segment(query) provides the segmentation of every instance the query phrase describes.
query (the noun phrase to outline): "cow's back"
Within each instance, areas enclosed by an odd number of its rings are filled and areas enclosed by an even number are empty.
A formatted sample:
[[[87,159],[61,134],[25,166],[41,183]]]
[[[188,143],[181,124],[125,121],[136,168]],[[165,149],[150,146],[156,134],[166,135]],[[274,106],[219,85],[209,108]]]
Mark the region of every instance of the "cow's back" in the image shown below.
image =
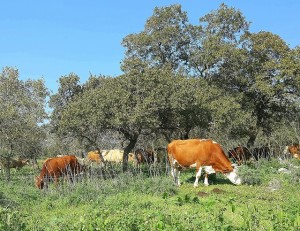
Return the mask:
[[[167,147],[167,150],[169,155],[171,154],[174,159],[181,165],[185,167],[187,167],[193,164],[198,161],[204,162],[210,158],[210,154],[209,150],[211,147],[209,143],[211,143],[211,141],[203,141],[196,139],[191,139],[189,140],[175,140],[170,143]],[[209,154],[202,155],[198,155],[202,153],[207,153]]]
[[[68,156],[49,158],[45,161],[41,170],[40,176],[36,178],[36,186],[41,189],[43,188],[44,184],[44,178],[49,179],[49,177],[53,177],[56,179],[63,175],[64,174],[69,174],[74,175],[72,174],[77,174],[82,170],[83,170],[77,159],[74,155],[70,155]]]
[[[123,161],[123,157],[124,151],[122,150],[114,149],[112,150],[108,150],[104,153],[102,154],[105,161],[117,162],[121,162]]]
[[[78,173],[80,165],[76,157],[72,155],[68,156],[66,156],[53,158],[47,159],[44,164],[43,169],[45,168],[47,173],[51,175],[60,173],[64,173],[69,169],[73,172]]]

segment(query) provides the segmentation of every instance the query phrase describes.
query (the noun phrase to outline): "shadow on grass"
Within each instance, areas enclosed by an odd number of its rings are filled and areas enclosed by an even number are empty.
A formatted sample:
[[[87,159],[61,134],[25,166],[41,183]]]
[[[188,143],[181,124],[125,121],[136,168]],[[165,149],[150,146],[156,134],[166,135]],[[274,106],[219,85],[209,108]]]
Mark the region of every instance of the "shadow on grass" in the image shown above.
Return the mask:
[[[224,177],[218,174],[210,174],[208,179],[209,183],[209,185],[223,185],[232,184],[229,179],[223,178]],[[183,182],[187,183],[192,184],[194,183],[196,178],[195,176],[192,176],[187,179],[183,181]],[[204,185],[204,176],[201,176],[199,180],[199,185]]]

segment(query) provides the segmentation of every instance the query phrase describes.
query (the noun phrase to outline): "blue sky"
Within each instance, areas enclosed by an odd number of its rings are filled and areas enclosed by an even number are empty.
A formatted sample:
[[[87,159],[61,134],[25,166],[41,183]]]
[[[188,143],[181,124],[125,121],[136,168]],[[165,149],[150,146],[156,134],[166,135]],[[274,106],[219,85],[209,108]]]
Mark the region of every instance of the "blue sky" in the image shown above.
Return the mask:
[[[90,74],[116,76],[121,74],[120,63],[124,57],[124,49],[121,45],[121,41],[125,36],[142,31],[147,19],[152,16],[154,7],[168,6],[172,4],[181,4],[183,10],[187,12],[191,24],[198,24],[199,18],[213,10],[217,10],[221,3],[240,10],[251,24],[250,31],[255,32],[263,30],[277,34],[289,44],[292,48],[300,44],[300,0],[230,0],[226,1],[212,0],[121,0],[117,1],[91,0],[84,1],[74,0],[61,0],[43,1],[31,0],[23,1],[11,0],[1,2],[0,26],[1,30],[0,43],[0,68],[7,66],[16,67],[19,71],[21,79],[29,79],[45,78],[46,86],[55,93],[58,87],[58,80],[60,76],[67,75],[72,72],[77,74],[83,83],[87,80]]]

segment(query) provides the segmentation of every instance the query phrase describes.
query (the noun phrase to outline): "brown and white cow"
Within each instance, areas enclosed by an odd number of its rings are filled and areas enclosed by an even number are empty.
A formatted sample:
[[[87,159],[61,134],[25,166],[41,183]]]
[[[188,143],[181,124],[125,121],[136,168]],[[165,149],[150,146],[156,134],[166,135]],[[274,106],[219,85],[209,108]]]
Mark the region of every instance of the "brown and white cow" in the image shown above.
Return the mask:
[[[284,155],[287,156],[288,156],[288,154],[300,160],[300,148],[299,144],[292,144],[294,145],[286,146],[284,150]]]
[[[72,180],[74,176],[84,170],[84,166],[80,165],[77,159],[74,155],[68,155],[70,156],[56,157],[47,159],[44,163],[39,176],[35,178],[35,182],[36,186],[40,189],[44,188],[46,182],[48,182],[52,178],[56,185],[57,184],[60,177],[65,175],[66,176],[71,180]]]
[[[196,179],[193,186],[197,188],[199,179],[200,178],[202,169],[208,174],[215,172],[220,172],[224,174],[233,184],[240,185],[242,180],[238,176],[236,167],[233,167],[230,161],[219,144],[215,142],[210,139],[191,139],[187,140],[175,140],[168,144],[167,148],[168,156],[170,162],[171,168],[171,173],[174,178],[175,182],[179,187],[180,183],[179,176],[181,167],[196,167]],[[208,185],[207,175],[205,177],[205,185]]]

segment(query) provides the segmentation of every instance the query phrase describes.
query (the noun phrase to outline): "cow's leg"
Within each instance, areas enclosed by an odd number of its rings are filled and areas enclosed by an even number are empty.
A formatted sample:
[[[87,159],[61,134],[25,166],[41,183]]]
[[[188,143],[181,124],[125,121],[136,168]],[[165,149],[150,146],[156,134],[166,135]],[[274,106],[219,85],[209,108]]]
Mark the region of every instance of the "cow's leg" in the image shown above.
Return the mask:
[[[200,168],[197,168],[196,178],[194,183],[194,187],[198,187],[199,178],[201,177],[202,167],[198,167]]]
[[[209,186],[208,177],[209,174],[207,173],[205,173],[204,181],[204,185],[207,186]]]
[[[173,176],[175,184],[179,186],[180,186],[180,181],[179,177],[180,173],[179,168],[180,167],[177,161],[170,155],[169,154],[169,158],[171,169],[171,175]]]
[[[179,169],[175,166],[173,167],[171,167],[171,173],[174,179],[175,184],[179,186],[181,185],[180,182],[179,177],[180,173]]]

